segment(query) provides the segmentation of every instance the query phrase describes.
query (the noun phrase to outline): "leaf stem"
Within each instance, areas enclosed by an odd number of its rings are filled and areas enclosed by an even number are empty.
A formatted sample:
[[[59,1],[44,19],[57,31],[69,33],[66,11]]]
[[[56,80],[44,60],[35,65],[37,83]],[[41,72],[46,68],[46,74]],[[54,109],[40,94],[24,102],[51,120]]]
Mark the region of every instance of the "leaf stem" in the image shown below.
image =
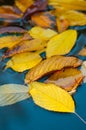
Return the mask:
[[[73,113],[86,125],[86,121],[76,112]]]

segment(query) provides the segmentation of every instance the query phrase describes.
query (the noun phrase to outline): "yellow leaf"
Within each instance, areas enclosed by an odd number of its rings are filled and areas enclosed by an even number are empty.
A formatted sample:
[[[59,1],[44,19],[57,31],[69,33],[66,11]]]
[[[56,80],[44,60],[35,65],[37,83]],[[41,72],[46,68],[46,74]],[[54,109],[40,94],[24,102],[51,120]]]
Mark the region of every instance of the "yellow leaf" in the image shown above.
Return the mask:
[[[30,51],[28,52],[33,51],[38,51],[44,49],[47,45],[47,43],[46,42],[39,39],[31,39],[33,40],[29,40],[23,41],[18,44],[10,49],[7,50],[3,56],[3,58],[11,57],[12,56],[16,54],[18,54],[23,52],[27,52]]]
[[[11,67],[13,70],[20,72],[22,72],[33,67],[39,63],[42,59],[40,55],[39,57],[39,55],[34,53],[26,52],[27,53],[23,53],[17,54],[11,58],[12,59],[8,61],[6,67],[7,68]]]
[[[58,70],[60,70],[65,67],[77,67],[78,66],[82,63],[80,59],[79,61],[79,59],[75,57],[71,57],[59,56],[54,56],[49,58],[45,60],[44,60],[34,67],[26,74],[25,81],[27,83],[34,81],[44,76],[45,75],[49,74]]]
[[[33,4],[33,0],[15,0],[15,5],[18,6],[19,9],[23,12],[30,6]]]
[[[61,21],[63,19],[64,21],[64,19],[68,21],[70,23],[68,24],[72,26],[79,25],[86,25],[86,15],[80,12],[71,10],[59,9],[56,10],[57,21],[58,23],[58,17]]]
[[[84,0],[49,0],[49,4],[55,7],[56,8],[59,6],[63,7],[67,9],[77,10],[86,11],[86,1]]]
[[[17,35],[10,36],[6,36],[0,37],[0,49],[5,48],[5,47],[10,48],[22,41],[25,40],[29,39],[29,35],[26,36],[26,34],[22,36],[15,36]]]
[[[49,40],[49,39],[57,34],[58,33],[50,29],[46,29],[36,26],[34,27],[29,31],[30,35],[34,38],[38,38],[42,40]]]
[[[33,82],[29,85],[31,86],[30,91],[29,91],[35,103],[36,104],[41,107],[51,111],[62,112],[69,112],[74,113],[75,111],[75,107],[74,102],[71,96],[64,90],[60,88],[60,87],[53,84],[46,84],[37,82]]]
[[[57,35],[50,39],[50,41],[49,41],[47,46],[46,53],[47,57],[50,57],[56,55],[63,55],[69,53],[73,47],[77,38],[77,34],[76,30],[68,30],[64,32],[58,35]]]

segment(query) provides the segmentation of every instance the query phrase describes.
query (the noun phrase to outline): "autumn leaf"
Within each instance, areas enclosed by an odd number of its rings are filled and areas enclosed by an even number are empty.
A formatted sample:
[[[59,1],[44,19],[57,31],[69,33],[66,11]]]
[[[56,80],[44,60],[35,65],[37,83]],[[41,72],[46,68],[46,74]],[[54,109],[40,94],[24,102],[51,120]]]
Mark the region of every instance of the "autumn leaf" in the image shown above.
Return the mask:
[[[53,84],[46,84],[38,82],[32,82],[30,85],[30,91],[29,91],[35,103],[36,104],[41,107],[48,110],[52,111],[61,112],[71,112],[71,113],[75,111],[75,107],[74,102],[71,96],[64,90],[60,88],[60,87]]]
[[[80,69],[84,77],[83,82],[86,83],[86,62],[85,60],[82,64],[81,69]]]
[[[43,76],[56,71],[59,70],[60,70],[66,67],[76,67],[80,65],[81,64],[81,60],[79,60],[79,59],[75,57],[71,57],[59,56],[54,56],[52,57],[51,57],[47,59],[44,60],[34,67],[26,74],[25,81],[27,83],[34,81],[42,77],[43,77]]]
[[[25,35],[19,36],[14,35],[8,36],[10,35],[0,37],[0,49],[5,48],[5,47],[10,48],[17,44],[21,41],[26,40],[31,38],[28,33],[28,36],[26,33]]]
[[[6,67],[5,69],[10,67],[14,70],[18,72],[22,72],[28,69],[30,69],[36,65],[42,60],[41,56],[32,52],[33,53],[27,52],[25,53],[16,54],[15,56],[14,56],[7,62]]]
[[[28,92],[29,90],[27,89],[29,88],[23,85],[15,84],[6,84],[1,86],[0,87],[0,106],[4,106],[13,104],[17,102],[19,102],[26,99],[30,97],[29,93]]]
[[[77,1],[73,0],[47,0],[49,1],[49,5],[51,5],[55,7],[56,9],[59,5],[59,7],[63,7],[67,9],[74,10],[78,10],[85,11],[86,9],[86,1],[84,0],[75,0]]]
[[[77,11],[64,9],[63,8],[61,9],[62,8],[57,8],[54,13],[55,13],[55,14],[57,17],[57,26],[58,24],[58,20],[63,21],[61,20],[65,20],[68,21],[67,26],[69,24],[71,26],[82,25],[86,25],[86,15],[83,13]]]
[[[1,27],[0,30],[0,34],[4,34],[13,33],[19,33],[19,34],[23,33],[27,33],[27,31],[22,28],[15,26],[16,27],[12,26],[8,26],[6,27]]]
[[[15,5],[18,6],[18,7],[22,12],[26,12],[24,11],[33,4],[33,0],[24,0],[26,1],[22,0],[15,0]]]
[[[29,32],[30,35],[34,38],[40,39],[44,41],[47,41],[48,40],[57,34],[57,32],[56,32],[51,29],[46,29],[36,26],[32,28]]]
[[[44,49],[47,45],[47,43],[39,39],[33,39],[31,40],[23,41],[18,44],[12,48],[7,50],[4,54],[3,57],[4,58],[10,57],[16,55],[14,54],[18,54],[24,52],[36,51]]]
[[[55,15],[51,14],[53,13],[47,12],[42,12],[40,13],[41,12],[37,13],[31,16],[32,23],[40,27],[49,28],[54,29],[56,26],[56,20]]]
[[[79,70],[75,68],[67,68],[63,69],[59,71],[56,72],[49,77],[45,82],[48,83],[53,83],[57,85],[58,86],[59,86],[67,91],[71,91],[75,90],[82,81],[83,80],[83,76],[80,70]]]
[[[68,30],[64,32],[58,35],[57,35],[50,39],[50,41],[49,41],[47,46],[46,53],[47,57],[50,57],[56,55],[63,55],[69,53],[75,44],[75,42],[77,38],[77,34],[76,30]]]
[[[86,47],[85,46],[82,50],[81,48],[81,51],[77,54],[81,56],[86,56]]]

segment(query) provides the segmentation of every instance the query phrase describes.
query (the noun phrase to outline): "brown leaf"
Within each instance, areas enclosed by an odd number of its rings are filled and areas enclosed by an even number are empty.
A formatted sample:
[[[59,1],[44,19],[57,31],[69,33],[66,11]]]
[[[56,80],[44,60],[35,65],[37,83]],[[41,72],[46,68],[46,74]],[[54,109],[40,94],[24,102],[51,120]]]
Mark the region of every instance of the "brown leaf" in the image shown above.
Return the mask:
[[[15,26],[9,26],[7,27],[1,27],[0,30],[0,34],[9,33],[25,33],[27,31],[22,28]]]
[[[86,56],[86,47],[84,48],[80,51],[78,55],[82,56]]]
[[[12,56],[16,54],[18,54],[24,52],[31,51],[35,51],[40,50],[46,47],[46,43],[42,41],[39,39],[35,39],[31,40],[23,41],[18,44],[12,48],[8,50],[7,51],[4,55],[3,58],[11,57]]]
[[[34,24],[39,25],[37,26],[48,28],[48,27],[51,28],[55,28],[56,24],[56,20],[54,15],[53,15],[49,12],[43,12],[41,13],[37,13],[31,16],[31,19],[33,23]]]
[[[7,47],[7,48],[11,48],[16,45],[20,42],[24,40],[30,39],[32,37],[28,36],[30,35],[25,33],[24,35],[20,36],[12,35],[14,36],[7,36],[9,35],[1,37],[0,38],[0,49]]]
[[[50,78],[45,81],[47,83],[52,83],[56,84],[56,85],[61,87],[67,91],[71,91],[77,88],[78,86],[81,82],[83,78],[83,76],[80,70],[73,68],[67,68],[63,69],[54,73],[54,74],[49,77]]]
[[[80,65],[81,65],[82,61],[75,57],[71,57],[59,56],[54,56],[52,57],[51,57],[47,59],[46,59],[33,68],[26,74],[25,81],[27,83],[34,81],[42,77],[47,74],[54,72],[58,70],[60,70],[66,67],[76,67]]]

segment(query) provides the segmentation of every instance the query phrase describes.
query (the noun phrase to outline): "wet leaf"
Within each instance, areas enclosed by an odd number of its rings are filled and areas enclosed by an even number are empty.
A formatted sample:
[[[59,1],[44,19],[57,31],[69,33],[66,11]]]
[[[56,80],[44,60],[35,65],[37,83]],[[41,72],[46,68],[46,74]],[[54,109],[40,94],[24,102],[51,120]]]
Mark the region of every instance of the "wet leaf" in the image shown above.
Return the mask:
[[[42,13],[37,13],[31,16],[32,23],[36,25],[41,27],[48,28],[55,29],[56,25],[56,19],[54,15],[49,12],[40,12]]]
[[[6,84],[1,86],[0,87],[0,106],[4,106],[13,104],[17,102],[19,102],[26,99],[30,97],[28,92],[29,90],[27,89],[29,88],[23,85],[13,84]]]
[[[49,41],[47,46],[46,53],[47,57],[50,57],[54,55],[63,55],[69,53],[75,44],[75,42],[77,38],[77,34],[76,30],[68,30],[64,32],[58,35],[57,35],[50,39],[50,41]]]
[[[7,62],[6,67],[6,68],[10,68],[10,67],[14,70],[18,72],[22,72],[26,70],[30,69],[35,66],[42,60],[41,56],[39,56],[39,55],[34,53],[26,52],[27,53],[23,53],[17,54],[14,56]]]
[[[35,51],[44,49],[47,45],[47,43],[39,39],[31,39],[33,40],[29,40],[20,42],[21,43],[17,45],[12,48],[7,50],[3,56],[3,58],[11,57],[12,56],[16,54],[18,54],[24,52],[29,52],[27,51],[31,52],[29,51]]]
[[[25,80],[26,83],[28,83],[36,80],[42,77],[43,77],[43,76],[56,71],[59,70],[60,70],[66,67],[76,67],[80,65],[81,64],[81,60],[79,60],[79,59],[75,57],[71,57],[59,56],[53,56],[53,57],[46,59],[45,60],[41,62],[30,70],[26,75]]]
[[[49,77],[50,78],[45,81],[47,83],[53,83],[57,85],[58,86],[59,86],[67,91],[72,91],[76,89],[78,87],[81,82],[83,78],[83,76],[80,70],[73,68],[67,68],[63,69],[59,71],[56,72]]]
[[[71,96],[64,90],[60,88],[60,87],[53,84],[46,84],[37,82],[33,82],[29,85],[31,86],[30,91],[29,91],[35,103],[36,104],[41,107],[48,110],[58,112],[69,112],[74,113],[75,109],[74,101],[73,100]]]
[[[48,40],[57,34],[58,33],[50,29],[46,29],[36,26],[34,27],[29,31],[30,35],[34,38],[38,38],[44,41],[47,41]]]

